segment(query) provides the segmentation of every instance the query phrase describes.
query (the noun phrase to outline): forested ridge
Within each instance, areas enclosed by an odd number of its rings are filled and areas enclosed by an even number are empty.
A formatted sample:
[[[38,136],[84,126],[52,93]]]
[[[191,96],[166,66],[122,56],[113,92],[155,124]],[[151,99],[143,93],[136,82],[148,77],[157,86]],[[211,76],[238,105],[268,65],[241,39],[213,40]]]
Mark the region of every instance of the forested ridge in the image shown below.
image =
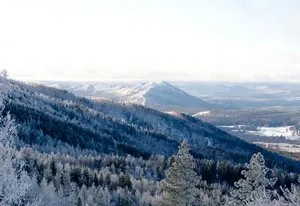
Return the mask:
[[[24,144],[34,145],[40,149],[59,144],[75,147],[92,151],[98,153],[130,154],[134,156],[147,158],[152,155],[162,155],[171,156],[176,152],[179,144],[183,139],[187,139],[191,145],[192,153],[197,157],[202,157],[215,160],[230,160],[236,163],[243,163],[249,160],[253,153],[260,152],[265,156],[267,163],[273,166],[284,167],[289,170],[298,169],[300,165],[296,162],[262,149],[259,147],[245,142],[209,124],[185,114],[177,117],[148,108],[142,106],[119,104],[111,102],[94,102],[84,98],[77,97],[66,91],[35,84],[31,85],[11,80],[7,82],[9,90],[5,110],[10,112],[20,126],[19,135]],[[68,152],[67,149],[64,151],[59,151],[64,153]]]
[[[30,85],[1,78],[1,91],[0,164],[0,174],[8,178],[0,184],[0,205],[148,205],[199,205],[203,206],[234,205],[299,205],[300,190],[298,181],[299,163],[245,142],[209,124],[184,114],[176,117],[140,106],[118,104],[111,102],[94,102],[87,99],[77,97],[68,92],[38,85]],[[252,183],[258,181],[259,186]]]

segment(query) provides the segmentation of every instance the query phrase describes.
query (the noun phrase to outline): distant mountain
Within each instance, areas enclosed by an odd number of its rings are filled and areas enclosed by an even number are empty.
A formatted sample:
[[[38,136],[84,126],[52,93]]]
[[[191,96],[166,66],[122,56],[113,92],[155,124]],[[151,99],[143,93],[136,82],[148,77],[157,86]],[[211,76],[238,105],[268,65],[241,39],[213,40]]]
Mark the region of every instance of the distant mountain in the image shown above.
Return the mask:
[[[97,100],[101,100],[105,99],[112,100],[119,103],[125,103],[136,104],[145,106],[157,109],[161,111],[168,111],[172,110],[184,112],[196,112],[202,109],[206,109],[218,107],[217,105],[214,105],[189,94],[188,93],[169,83],[164,81],[155,81],[153,82],[126,82],[111,83],[107,82],[99,83],[90,83],[68,82],[52,83],[54,82],[46,82],[45,84],[49,86],[53,86],[61,89],[65,89],[75,94],[80,96],[92,98]]]
[[[268,107],[280,106],[287,107],[299,107],[300,99],[300,84],[296,83],[257,82],[197,82],[172,82],[172,84],[192,95],[201,99],[218,105],[222,105],[222,108],[227,109],[261,108]]]
[[[174,82],[173,84],[185,91],[195,96],[200,98],[207,97],[224,98],[222,97],[230,98],[256,96],[261,95],[254,89],[256,88],[250,88],[242,84],[234,83],[209,82]]]
[[[202,111],[217,109],[232,109],[259,108],[279,106],[290,107],[298,107],[300,102],[300,84],[294,83],[267,83],[263,82],[253,83],[248,82],[243,83],[217,82],[136,82],[121,82],[42,82],[43,84],[70,91],[78,95],[99,100],[107,99],[120,103],[130,103],[142,105],[154,108],[163,111],[176,111],[188,113],[195,113]]]
[[[159,154],[169,156],[176,153],[179,142],[186,138],[191,145],[193,156],[217,160],[229,160],[235,163],[248,161],[254,152],[263,152],[269,166],[290,169],[300,168],[299,163],[263,149],[259,147],[241,140],[211,125],[191,116],[174,112],[170,115],[143,106],[118,104],[107,101],[98,102],[78,97],[67,91],[34,84],[30,85],[15,81],[0,81],[0,88],[9,87],[5,113],[9,110],[19,125],[20,145],[27,145],[43,152],[57,152],[76,155],[81,154],[83,149],[88,153],[98,154],[109,153],[124,155],[130,154],[134,156],[147,158],[153,155]],[[77,148],[82,151],[77,153]]]

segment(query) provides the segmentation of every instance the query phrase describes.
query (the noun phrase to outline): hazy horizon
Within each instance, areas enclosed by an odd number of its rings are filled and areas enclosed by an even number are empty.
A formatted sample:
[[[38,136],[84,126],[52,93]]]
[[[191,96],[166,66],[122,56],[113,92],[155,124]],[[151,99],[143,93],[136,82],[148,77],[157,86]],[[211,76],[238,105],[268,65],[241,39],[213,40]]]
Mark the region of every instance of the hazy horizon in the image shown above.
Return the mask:
[[[7,69],[11,77],[20,80],[74,80],[78,81],[103,80],[121,81],[126,80],[206,81],[213,81],[240,82],[244,81],[273,82],[300,82],[300,12],[300,2],[295,0],[284,1],[258,0],[246,1],[230,0],[196,1],[192,0],[184,1],[142,1],[132,0],[124,2],[120,0],[104,1],[88,0],[90,1],[69,0],[39,1],[35,0],[25,1],[0,1],[0,35],[0,69]]]
[[[231,80],[175,80],[149,79],[124,79],[120,78],[112,79],[72,79],[68,78],[55,80],[55,79],[48,80],[38,79],[28,79],[16,78],[14,79],[18,80],[31,83],[52,83],[50,82],[57,83],[57,82],[84,83],[133,83],[131,84],[137,83],[158,82],[156,83],[162,82],[166,82],[171,84],[175,83],[176,84],[186,83],[205,84],[254,84],[264,84],[262,83],[271,84],[300,84],[300,82],[298,81],[294,81],[272,80],[266,81],[244,80],[235,80],[237,81]]]

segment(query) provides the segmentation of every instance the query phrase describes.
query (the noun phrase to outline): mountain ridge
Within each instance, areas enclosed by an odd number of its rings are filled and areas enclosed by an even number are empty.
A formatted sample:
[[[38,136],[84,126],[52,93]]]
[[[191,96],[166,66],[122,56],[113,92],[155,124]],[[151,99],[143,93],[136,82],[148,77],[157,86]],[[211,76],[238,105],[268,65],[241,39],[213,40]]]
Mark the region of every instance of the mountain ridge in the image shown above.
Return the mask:
[[[49,151],[49,148],[63,147],[60,152],[66,152],[70,146],[83,149],[90,150],[97,153],[112,153],[122,155],[128,154],[147,158],[152,155],[161,155],[170,156],[176,153],[178,144],[185,138],[191,144],[192,152],[196,157],[218,160],[229,160],[236,163],[247,162],[253,153],[262,152],[265,156],[270,165],[286,168],[299,168],[299,163],[276,154],[267,151],[257,146],[250,144],[219,129],[210,124],[183,113],[178,117],[163,113],[153,109],[137,105],[127,105],[110,102],[97,102],[82,98],[63,90],[48,87],[41,85],[30,85],[15,81],[9,81],[8,86],[12,88],[8,95],[8,99],[6,105],[6,111],[10,111],[20,126],[20,138],[23,144],[33,146],[43,151]]]
[[[218,107],[218,105],[214,105],[199,98],[191,95],[183,90],[168,82],[164,81],[148,81],[150,82],[119,83],[109,83],[105,82],[95,83],[70,83],[72,82],[66,83],[46,83],[46,85],[57,87],[55,88],[65,89],[76,94],[77,95],[90,98],[97,100],[111,100],[120,103],[141,105],[153,108],[162,111],[175,110],[185,112],[186,110],[190,110],[194,112],[198,111],[202,109],[208,109],[214,107]]]

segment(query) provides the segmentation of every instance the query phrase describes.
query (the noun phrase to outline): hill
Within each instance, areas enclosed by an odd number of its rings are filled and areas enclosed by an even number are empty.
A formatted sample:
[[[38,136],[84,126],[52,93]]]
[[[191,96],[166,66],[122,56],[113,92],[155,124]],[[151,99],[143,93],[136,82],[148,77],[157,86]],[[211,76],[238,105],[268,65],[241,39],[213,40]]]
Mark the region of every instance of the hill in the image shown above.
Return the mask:
[[[1,88],[5,85],[9,88],[8,97],[6,104],[6,111],[10,111],[19,124],[21,144],[27,144],[41,151],[50,152],[72,153],[76,156],[76,148],[84,149],[89,153],[99,154],[103,153],[124,155],[129,154],[136,156],[141,156],[147,158],[151,155],[162,154],[160,155],[170,156],[176,153],[179,142],[186,138],[190,144],[194,156],[217,160],[229,160],[235,163],[244,162],[248,161],[252,154],[258,152],[262,152],[270,166],[279,167],[288,169],[299,168],[299,163],[276,154],[267,151],[257,146],[250,144],[219,129],[208,123],[202,121],[191,116],[183,114],[175,116],[160,112],[156,110],[137,105],[130,105],[114,103],[108,101],[97,102],[82,98],[64,90],[57,89],[35,84],[31,85],[15,81],[6,81],[1,80]]]
[[[195,112],[201,110],[201,109],[218,108],[218,106],[205,101],[197,97],[191,95],[177,87],[165,81],[153,81],[151,82],[82,82],[43,82],[47,85],[61,89],[65,89],[79,96],[91,98],[97,100],[102,100],[104,99],[111,100],[118,103],[130,103],[149,107],[163,111],[168,111],[173,110],[185,112]]]

